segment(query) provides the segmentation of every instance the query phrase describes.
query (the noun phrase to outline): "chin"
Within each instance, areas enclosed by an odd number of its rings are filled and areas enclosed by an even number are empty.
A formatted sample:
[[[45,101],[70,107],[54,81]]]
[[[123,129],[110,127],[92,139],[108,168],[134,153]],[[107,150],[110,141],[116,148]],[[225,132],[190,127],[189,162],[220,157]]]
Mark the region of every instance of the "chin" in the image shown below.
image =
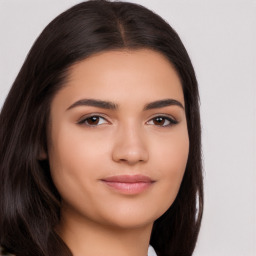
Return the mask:
[[[153,224],[155,219],[151,218],[152,219],[138,218],[135,215],[134,217],[130,217],[125,219],[116,219],[112,222],[108,223],[114,228],[121,229],[126,229],[126,230],[130,229],[135,229],[148,227],[150,226],[151,228]]]
[[[105,215],[103,219],[105,220],[105,224],[110,225],[117,228],[130,229],[139,228],[148,226],[152,226],[155,220],[159,218],[165,211],[166,210],[164,210],[160,212],[159,210],[156,212],[157,207],[154,207],[154,210],[145,208],[141,209],[141,210],[137,208],[116,209],[112,212]]]

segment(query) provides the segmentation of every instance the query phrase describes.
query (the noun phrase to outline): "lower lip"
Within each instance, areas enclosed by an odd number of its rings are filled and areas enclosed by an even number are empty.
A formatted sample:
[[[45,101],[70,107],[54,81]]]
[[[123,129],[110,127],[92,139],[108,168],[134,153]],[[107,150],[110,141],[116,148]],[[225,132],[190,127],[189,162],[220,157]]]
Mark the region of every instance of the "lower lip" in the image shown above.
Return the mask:
[[[154,182],[139,182],[129,183],[119,182],[103,181],[106,185],[112,189],[113,189],[124,194],[129,194],[129,195],[142,193],[143,192],[149,188],[153,183]]]

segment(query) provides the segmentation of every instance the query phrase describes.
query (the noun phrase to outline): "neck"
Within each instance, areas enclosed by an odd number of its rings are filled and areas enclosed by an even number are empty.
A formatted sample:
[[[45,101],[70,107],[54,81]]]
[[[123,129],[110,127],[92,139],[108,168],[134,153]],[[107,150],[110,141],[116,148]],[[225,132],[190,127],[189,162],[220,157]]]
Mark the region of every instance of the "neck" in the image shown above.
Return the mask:
[[[106,225],[97,223],[90,220],[80,220],[72,218],[66,218],[63,215],[57,231],[72,252],[73,256],[88,256],[86,255],[95,256],[101,255],[108,256],[147,256],[148,247],[152,228],[152,223],[139,227],[128,228],[120,227],[115,227],[112,225]]]

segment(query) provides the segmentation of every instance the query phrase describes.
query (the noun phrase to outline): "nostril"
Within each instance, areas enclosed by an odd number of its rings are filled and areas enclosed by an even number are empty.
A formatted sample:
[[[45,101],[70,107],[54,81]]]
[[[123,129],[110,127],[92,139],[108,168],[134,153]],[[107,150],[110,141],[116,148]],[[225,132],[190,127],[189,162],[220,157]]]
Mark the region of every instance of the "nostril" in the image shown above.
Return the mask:
[[[135,124],[126,124],[125,126],[121,126],[116,135],[113,145],[112,157],[114,161],[122,163],[126,163],[132,165],[143,162],[147,161],[149,156],[148,153],[148,147],[146,141],[147,141],[143,134],[142,135],[142,131],[137,129],[134,125]]]
[[[146,150],[141,148],[136,150],[132,150],[127,148],[119,148],[119,150],[115,149],[114,151],[113,149],[113,154],[112,156],[113,160],[117,162],[126,163],[132,165],[134,164],[148,161],[148,154]]]

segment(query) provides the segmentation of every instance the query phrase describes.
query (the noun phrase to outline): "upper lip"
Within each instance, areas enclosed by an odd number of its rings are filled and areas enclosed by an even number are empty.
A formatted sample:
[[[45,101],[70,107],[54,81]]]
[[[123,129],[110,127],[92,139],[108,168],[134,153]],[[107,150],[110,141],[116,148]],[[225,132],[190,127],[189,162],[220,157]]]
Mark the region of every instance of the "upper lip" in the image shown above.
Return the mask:
[[[137,183],[141,182],[146,183],[150,183],[154,181],[150,178],[150,177],[138,174],[139,175],[122,175],[110,176],[103,179],[102,180],[102,181],[111,182],[130,183]]]

